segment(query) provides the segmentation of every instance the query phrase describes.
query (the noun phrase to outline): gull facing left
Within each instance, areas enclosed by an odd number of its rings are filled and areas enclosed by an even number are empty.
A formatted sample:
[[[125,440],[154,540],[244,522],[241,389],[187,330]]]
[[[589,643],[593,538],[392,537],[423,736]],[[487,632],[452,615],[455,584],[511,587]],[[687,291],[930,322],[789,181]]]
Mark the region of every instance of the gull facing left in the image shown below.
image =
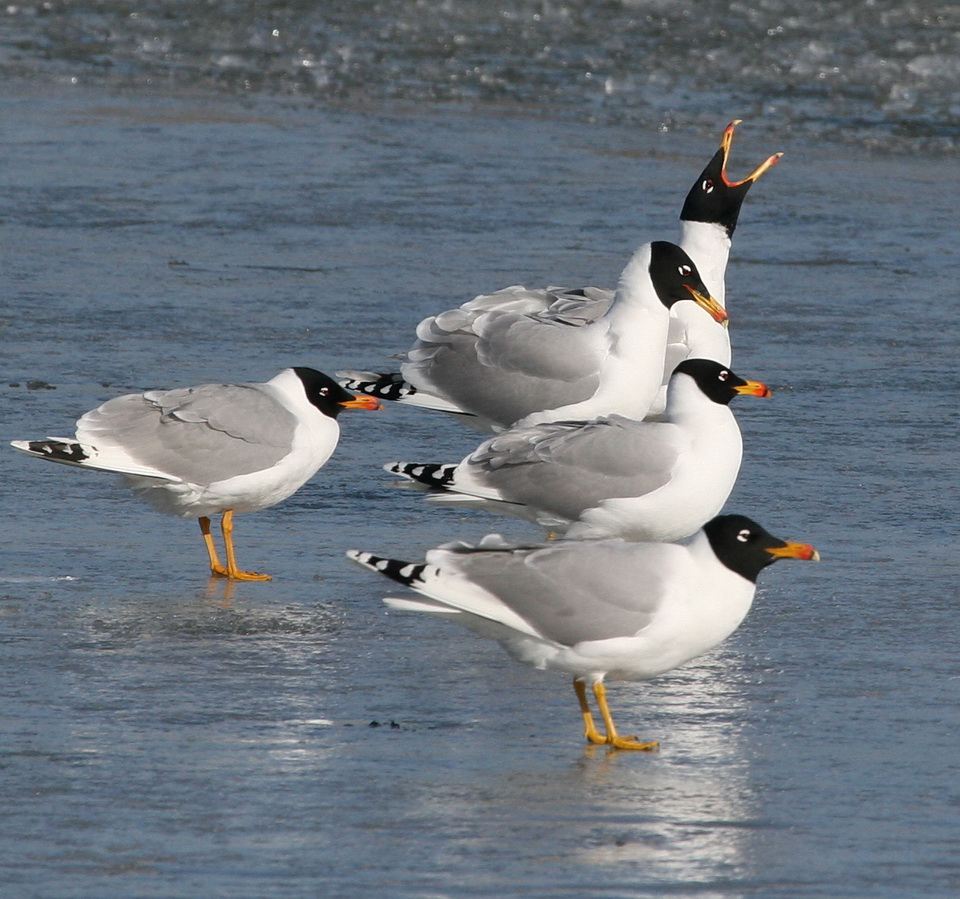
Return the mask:
[[[712,519],[685,545],[662,543],[630,543],[619,540],[571,541],[531,546],[509,546],[494,534],[475,546],[453,542],[428,552],[424,563],[405,562],[356,551],[346,553],[351,559],[420,593],[423,598],[384,598],[389,607],[445,617],[485,637],[497,640],[513,658],[539,669],[572,674],[588,741],[620,749],[656,750],[659,744],[618,735],[607,704],[604,680],[648,680],[685,663],[722,642],[737,628],[751,607],[760,570],[780,558],[820,559],[809,544],[782,541],[743,515],[725,515]],[[606,728],[602,734],[595,725],[585,694],[590,685]]]
[[[234,514],[263,510],[291,496],[328,461],[339,441],[338,414],[345,409],[378,409],[382,405],[373,397],[355,397],[326,375],[309,367],[287,368],[265,383],[212,384],[116,397],[79,418],[75,437],[11,442],[13,447],[27,454],[63,464],[117,473],[159,510],[185,518],[198,518],[213,575],[238,580],[271,580],[269,575],[239,569],[236,561],[232,536]],[[227,563],[221,565],[210,529],[210,516],[222,513],[221,524]]]

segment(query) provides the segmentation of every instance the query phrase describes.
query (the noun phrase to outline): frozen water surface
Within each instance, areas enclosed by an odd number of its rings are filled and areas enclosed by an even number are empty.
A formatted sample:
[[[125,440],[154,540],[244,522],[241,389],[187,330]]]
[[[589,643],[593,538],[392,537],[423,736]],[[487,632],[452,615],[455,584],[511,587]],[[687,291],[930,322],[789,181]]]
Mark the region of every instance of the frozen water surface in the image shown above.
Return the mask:
[[[262,379],[293,363],[327,369],[383,366],[408,347],[416,321],[479,292],[519,282],[611,285],[636,244],[673,235],[683,194],[736,116],[745,119],[734,148],[734,171],[747,170],[776,149],[784,160],[754,188],[743,209],[727,283],[737,373],[769,382],[771,401],[739,410],[746,462],[731,504],[785,537],[813,542],[824,556],[820,566],[782,564],[768,571],[745,625],[724,646],[651,684],[613,685],[611,704],[624,730],[662,741],[659,755],[607,752],[582,745],[578,710],[568,680],[515,665],[495,646],[443,622],[386,611],[383,582],[346,563],[348,547],[413,558],[449,538],[476,539],[493,529],[524,540],[540,532],[518,521],[428,508],[378,468],[391,459],[457,460],[478,437],[444,416],[394,407],[378,415],[345,415],[339,451],[318,476],[288,502],[254,515],[238,517],[241,564],[274,574],[268,585],[208,582],[197,525],[157,515],[105,476],[0,453],[0,861],[4,897],[277,896],[954,897],[960,891],[957,638],[957,265],[955,128],[949,116],[910,128],[848,83],[811,95],[801,117],[788,84],[758,87],[760,75],[744,67],[745,106],[682,81],[682,103],[666,77],[639,92],[658,112],[619,121],[588,93],[526,98],[520,88],[547,76],[568,86],[553,56],[526,59],[514,30],[503,43],[511,96],[450,96],[461,88],[427,36],[448,26],[467,37],[451,47],[493,40],[464,3],[384,29],[385,4],[362,4],[336,22],[312,20],[308,3],[270,9],[314,27],[312,35],[367,35],[382,50],[397,29],[417,32],[390,55],[324,55],[369,67],[369,90],[291,90],[287,70],[262,65],[273,32],[244,5],[214,34],[213,10],[191,32],[159,3],[118,19],[110,4],[6,8],[3,64],[11,77],[0,92],[3,440],[70,433],[74,418],[116,393],[224,379]],[[863,17],[882,12],[902,24],[897,40],[867,22],[861,61],[884,43],[899,49],[904,90],[926,90],[946,109],[954,102],[951,66],[936,61],[956,31],[952,5],[878,3],[856,8]],[[685,8],[700,47],[705,29],[722,27],[719,4],[605,4],[592,25],[579,5],[537,6],[552,29],[581,29],[567,53],[610,56],[605,27],[618,16],[666,16]],[[829,61],[837,36],[815,27],[837,4],[811,4],[813,18],[790,24],[788,3],[730,7],[734,17],[777,13],[793,34],[812,33],[792,66]],[[858,104],[857,127],[843,135],[819,104]],[[257,71],[279,73],[243,87],[223,74],[250,64],[250,50],[259,41]],[[930,6],[928,24],[908,27],[909,15]]]

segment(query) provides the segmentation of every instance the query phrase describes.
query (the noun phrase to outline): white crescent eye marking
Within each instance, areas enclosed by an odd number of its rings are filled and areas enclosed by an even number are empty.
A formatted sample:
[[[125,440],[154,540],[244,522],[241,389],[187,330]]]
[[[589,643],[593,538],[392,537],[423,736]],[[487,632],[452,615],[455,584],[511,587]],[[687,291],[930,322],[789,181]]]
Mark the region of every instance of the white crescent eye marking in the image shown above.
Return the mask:
[[[327,387],[322,387],[324,388],[320,388],[318,392],[322,396],[327,396],[329,393],[329,388]]]
[[[708,194],[712,193],[714,189],[714,182],[710,179],[706,179],[702,182],[701,187],[704,192]]]
[[[685,277],[689,276],[692,272],[692,267],[686,264],[678,266],[678,271],[681,275]]]
[[[719,373],[719,380],[724,381],[728,380],[730,376],[730,372],[728,370],[724,370]]]
[[[737,535],[736,539],[740,542],[748,542],[748,541],[752,535],[750,529],[742,529]]]

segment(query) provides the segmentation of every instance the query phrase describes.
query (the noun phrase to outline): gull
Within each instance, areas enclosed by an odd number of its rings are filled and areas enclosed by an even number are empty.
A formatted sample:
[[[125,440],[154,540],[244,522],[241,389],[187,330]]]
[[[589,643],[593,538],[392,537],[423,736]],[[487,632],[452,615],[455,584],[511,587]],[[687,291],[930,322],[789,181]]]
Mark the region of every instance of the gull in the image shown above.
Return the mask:
[[[535,316],[503,309],[488,311],[472,321],[468,331],[451,336],[449,344],[420,349],[410,357],[433,369],[447,371],[455,381],[447,398],[437,399],[436,408],[471,414],[482,429],[496,432],[512,424],[578,418],[585,419],[612,412],[642,419],[657,395],[661,381],[668,332],[669,310],[679,303],[699,304],[719,321],[726,320],[726,311],[710,296],[692,259],[678,246],[663,240],[641,245],[622,272],[614,300],[605,313],[593,321],[574,325],[562,318]]]
[[[504,314],[546,325],[553,324],[576,328],[594,324],[607,313],[618,291],[598,287],[530,289],[513,285],[491,294],[481,295],[459,307],[424,319],[415,330],[417,338],[399,372],[342,371],[337,373],[346,387],[387,400],[460,414],[464,421],[483,431],[496,432],[513,423],[537,403],[554,402],[551,394],[530,400],[520,408],[500,395],[505,379],[498,367],[503,366],[529,387],[549,377],[571,377],[570,366],[551,365],[535,360],[502,359],[503,354],[490,344],[491,319]],[[782,152],[770,156],[742,180],[732,180],[726,170],[735,129],[741,120],[735,120],[724,130],[719,148],[691,188],[682,207],[680,244],[699,270],[708,292],[722,308],[725,304],[725,272],[741,206],[750,187],[781,158]],[[663,411],[669,377],[676,365],[687,357],[710,358],[729,366],[731,359],[729,333],[712,314],[691,304],[675,304],[670,310],[668,339],[662,355],[659,345],[650,350],[662,362],[659,389],[647,412],[655,416]],[[599,372],[579,369],[566,403],[586,398],[585,377]],[[590,365],[590,359],[578,359],[579,367]],[[598,415],[617,410],[597,407]]]
[[[677,667],[718,645],[740,625],[752,603],[760,570],[780,558],[819,559],[817,551],[808,544],[779,540],[745,515],[725,515],[712,519],[685,545],[666,543],[632,543],[619,540],[569,541],[533,546],[511,546],[493,534],[476,546],[452,542],[428,552],[423,563],[406,562],[352,550],[346,555],[361,565],[413,589],[424,598],[384,598],[389,607],[441,616],[498,641],[513,658],[539,669],[559,671],[572,675],[588,742],[619,749],[656,750],[659,743],[618,735],[606,699],[605,680],[648,680]],[[590,685],[605,726],[604,733],[597,729],[585,694]]]
[[[345,409],[378,409],[381,405],[374,397],[354,397],[327,375],[307,367],[287,368],[265,383],[213,384],[119,396],[84,414],[77,422],[75,437],[12,442],[12,447],[33,456],[68,465],[116,473],[159,510],[185,518],[197,517],[208,554],[212,575],[246,581],[271,580],[269,575],[239,569],[232,538],[234,514],[263,510],[292,495],[327,462],[339,441],[337,415]],[[227,564],[220,563],[210,529],[210,515],[220,514]]]
[[[638,421],[614,414],[585,422],[567,421],[511,428],[486,441],[458,464],[390,463],[383,468],[432,490],[428,498],[438,505],[471,506],[524,518],[573,538],[621,537],[633,541],[673,541],[689,536],[721,511],[735,484],[742,460],[742,438],[729,402],[739,395],[769,397],[772,391],[760,381],[745,380],[714,360],[688,359],[679,364],[670,381],[665,421]]]

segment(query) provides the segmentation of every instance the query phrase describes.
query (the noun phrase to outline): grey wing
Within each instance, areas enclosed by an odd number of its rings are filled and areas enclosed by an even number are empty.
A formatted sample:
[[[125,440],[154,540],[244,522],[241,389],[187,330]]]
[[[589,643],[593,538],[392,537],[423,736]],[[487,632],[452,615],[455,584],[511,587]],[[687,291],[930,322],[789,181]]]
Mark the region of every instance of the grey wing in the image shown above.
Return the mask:
[[[578,325],[592,322],[607,312],[615,296],[615,290],[592,287],[568,288],[552,286],[542,289],[530,289],[520,286],[512,286],[490,294],[480,295],[447,315],[459,312],[476,313],[491,311],[509,311],[543,317]]]
[[[491,293],[479,295],[455,309],[442,313],[438,317],[446,317],[448,327],[458,315],[467,316],[489,311],[509,311],[525,314],[538,314],[543,312],[557,299],[550,289],[530,289],[520,285],[514,285]]]
[[[583,324],[592,322],[604,315],[609,309],[615,296],[615,290],[592,287],[572,288],[548,287],[552,300],[542,315],[571,324]]]
[[[460,309],[425,320],[417,329],[418,339],[401,369],[405,378],[420,389],[449,398],[462,408],[504,426],[532,412],[588,399],[597,390],[599,369],[607,351],[604,326],[600,324],[574,325],[546,317],[501,310],[476,313]]]
[[[509,430],[487,441],[461,464],[458,474],[464,470],[464,488],[473,482],[494,489],[502,499],[518,502],[574,520],[585,510],[608,498],[643,496],[669,483],[689,442],[677,426],[667,423],[637,422],[615,414],[589,422],[562,422]]]
[[[539,635],[562,645],[571,646],[584,641],[633,636],[649,625],[666,598],[681,585],[676,580],[687,554],[685,547],[663,544],[632,544],[617,540],[562,543],[543,548],[508,551],[462,550],[452,555],[454,565],[475,583],[497,596],[506,607],[529,623]]]
[[[420,389],[449,398],[463,409],[502,425],[507,425],[531,413],[589,399],[597,390],[600,365],[606,354],[605,328],[600,324],[577,326],[527,315],[498,311],[478,315],[454,330],[447,330],[440,316],[422,323],[417,332],[419,338],[401,369],[405,378]]]
[[[187,423],[201,423],[212,429],[249,443],[283,448],[287,452],[291,445],[297,418],[256,384],[228,384],[224,385],[205,385],[168,391],[151,391],[143,395],[161,410],[163,417]]]
[[[103,453],[113,450],[144,465],[191,483],[206,484],[272,467],[289,452],[297,422],[295,416],[254,385],[204,385],[197,387],[119,397],[86,414],[78,421],[77,439],[95,446]]]

